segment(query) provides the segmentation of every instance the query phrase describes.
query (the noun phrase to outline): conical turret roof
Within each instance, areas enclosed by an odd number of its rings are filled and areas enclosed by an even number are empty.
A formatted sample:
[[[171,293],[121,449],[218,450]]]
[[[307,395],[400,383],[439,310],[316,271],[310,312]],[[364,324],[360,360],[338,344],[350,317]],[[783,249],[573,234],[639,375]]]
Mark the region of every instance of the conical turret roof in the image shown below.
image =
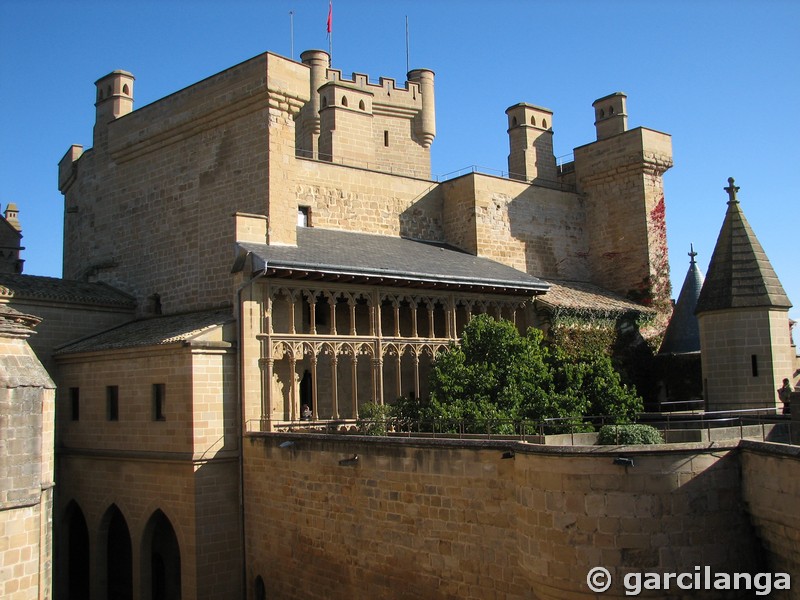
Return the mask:
[[[700,351],[700,339],[698,322],[695,315],[695,311],[703,284],[704,278],[695,261],[696,252],[691,248],[690,255],[690,265],[664,336],[659,354],[686,354]]]
[[[787,309],[792,306],[778,278],[763,249],[742,212],[737,196],[739,188],[734,185],[734,178],[728,178],[729,187],[724,188],[729,194],[728,209],[711,259],[706,278],[697,303],[696,313],[733,308],[770,307]]]

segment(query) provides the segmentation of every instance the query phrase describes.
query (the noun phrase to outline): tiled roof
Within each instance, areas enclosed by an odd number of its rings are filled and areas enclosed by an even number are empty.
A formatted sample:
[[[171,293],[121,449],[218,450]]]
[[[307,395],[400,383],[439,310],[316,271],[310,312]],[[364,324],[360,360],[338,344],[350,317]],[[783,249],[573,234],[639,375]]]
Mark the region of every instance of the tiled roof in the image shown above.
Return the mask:
[[[695,254],[693,250],[690,254],[690,266],[680,292],[669,323],[665,332],[659,354],[683,354],[701,351],[700,342],[699,325],[695,315],[695,311],[703,282],[703,276],[694,259]]]
[[[547,290],[547,283],[526,273],[486,258],[478,257],[440,243],[418,241],[396,237],[315,228],[297,227],[297,246],[286,246],[240,243],[240,247],[258,258],[261,264],[277,276],[303,278],[308,275],[339,280],[344,277],[359,281],[401,286],[412,285],[440,289],[459,289],[533,295]]]
[[[633,302],[615,293],[592,284],[584,282],[557,280],[547,280],[551,287],[545,295],[537,298],[537,303],[548,307],[579,311],[589,311],[608,314],[643,313],[650,313],[654,310]]]
[[[230,309],[213,310],[147,318],[133,321],[89,337],[68,344],[59,348],[56,354],[63,354],[160,345],[190,340],[213,328],[234,321]]]
[[[761,307],[790,308],[791,304],[777,276],[757,238],[748,223],[734,194],[733,199],[729,200],[727,212],[711,259],[706,277],[697,304],[696,313],[732,308]]]
[[[135,298],[103,283],[92,283],[59,279],[50,277],[20,274],[0,274],[0,297],[23,299],[45,300],[61,302],[126,307],[132,309],[136,304]]]

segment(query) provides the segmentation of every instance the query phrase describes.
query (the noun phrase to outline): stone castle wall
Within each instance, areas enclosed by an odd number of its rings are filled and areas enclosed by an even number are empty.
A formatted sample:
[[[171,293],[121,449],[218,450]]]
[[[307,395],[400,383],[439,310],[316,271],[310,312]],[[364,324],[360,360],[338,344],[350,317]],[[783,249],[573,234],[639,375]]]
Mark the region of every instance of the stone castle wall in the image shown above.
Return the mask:
[[[742,506],[738,462],[731,446],[684,445],[676,448],[625,449],[635,466],[614,465],[619,449],[543,449],[515,443],[465,443],[456,441],[382,440],[305,435],[291,437],[292,448],[278,447],[288,436],[254,435],[244,439],[247,586],[250,591],[257,577],[262,577],[269,597],[293,598],[410,597],[441,598],[592,598],[585,582],[590,567],[607,566],[618,583],[629,570],[681,571],[705,564],[727,572],[749,569],[753,564],[754,537]],[[625,597],[619,582],[610,597]],[[516,452],[512,459],[502,458],[507,451]]]
[[[777,592],[770,596],[782,600],[786,598],[797,598],[800,594],[797,589],[800,576],[800,517],[796,509],[800,495],[800,451],[797,447],[749,441],[743,441],[741,445],[742,484],[744,501],[760,542],[766,552],[766,558],[770,571],[791,573],[793,577],[792,594]]]
[[[268,201],[266,59],[260,56],[107,124],[107,136],[99,135],[93,148],[78,158],[76,181],[65,190],[64,278],[81,280],[95,277],[135,296],[140,307],[147,306],[146,297],[158,292],[165,313],[225,304],[231,301],[229,274],[233,256],[234,211],[265,214]]]

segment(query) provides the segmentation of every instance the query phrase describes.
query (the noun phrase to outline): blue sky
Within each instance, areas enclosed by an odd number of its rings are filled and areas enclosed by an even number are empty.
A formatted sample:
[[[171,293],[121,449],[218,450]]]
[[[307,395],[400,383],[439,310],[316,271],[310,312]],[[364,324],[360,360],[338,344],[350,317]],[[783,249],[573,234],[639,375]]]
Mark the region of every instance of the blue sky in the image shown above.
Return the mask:
[[[594,139],[592,101],[618,90],[628,94],[629,127],[644,126],[672,134],[675,165],[665,176],[670,261],[675,297],[687,271],[689,244],[694,244],[699,265],[705,273],[726,209],[726,178],[735,176],[742,207],[795,306],[789,315],[800,321],[800,282],[795,269],[798,243],[797,177],[800,172],[800,3],[790,0],[600,1],[385,1],[334,0],[333,66],[350,75],[353,71],[406,80],[405,17],[410,25],[410,68],[432,68],[436,73],[437,136],[432,148],[433,174],[442,175],[475,165],[488,172],[507,169],[506,107],[523,101],[553,109],[555,154],[564,155]],[[329,0],[216,1],[190,0],[92,1],[86,0],[1,0],[0,13],[0,206],[17,203],[23,228],[25,273],[60,276],[63,200],[57,189],[57,163],[72,143],[91,147],[95,80],[114,69],[125,69],[136,75],[135,104],[138,108],[264,51],[291,56],[290,11],[294,12],[294,57],[309,48],[327,49],[325,26]]]

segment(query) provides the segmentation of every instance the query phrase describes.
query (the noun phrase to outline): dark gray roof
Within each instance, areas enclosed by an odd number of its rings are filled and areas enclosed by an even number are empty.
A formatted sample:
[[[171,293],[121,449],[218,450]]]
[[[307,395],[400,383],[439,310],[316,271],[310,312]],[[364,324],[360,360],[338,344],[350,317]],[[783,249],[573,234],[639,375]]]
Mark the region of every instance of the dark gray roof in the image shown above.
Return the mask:
[[[132,308],[136,305],[135,299],[131,296],[103,283],[94,283],[66,280],[57,278],[20,274],[0,274],[0,297],[86,304]]]
[[[548,289],[547,283],[526,273],[486,258],[477,257],[441,243],[418,241],[404,238],[316,228],[297,227],[297,246],[286,246],[240,243],[242,249],[256,257],[254,268],[259,270],[265,267],[270,275],[300,279],[321,278],[344,282],[378,283],[386,286],[421,287],[440,289],[459,289],[528,295],[542,293]]]
[[[655,310],[631,301],[615,293],[590,283],[585,282],[549,279],[550,289],[545,295],[537,298],[537,304],[550,308],[556,308],[582,312],[589,311],[598,314],[620,315],[628,313],[651,313]]]
[[[703,284],[703,276],[696,264],[695,259],[696,254],[693,250],[689,253],[690,259],[690,266],[682,286],[669,323],[665,332],[659,354],[683,354],[701,351],[698,320],[694,314]]]
[[[63,354],[171,344],[190,340],[215,327],[221,326],[234,320],[230,309],[217,309],[213,310],[139,319],[65,345],[58,349],[57,354]]]
[[[763,249],[745,217],[738,201],[733,194],[711,259],[706,277],[697,304],[696,313],[733,308],[752,307],[790,308],[791,304],[778,278]]]

